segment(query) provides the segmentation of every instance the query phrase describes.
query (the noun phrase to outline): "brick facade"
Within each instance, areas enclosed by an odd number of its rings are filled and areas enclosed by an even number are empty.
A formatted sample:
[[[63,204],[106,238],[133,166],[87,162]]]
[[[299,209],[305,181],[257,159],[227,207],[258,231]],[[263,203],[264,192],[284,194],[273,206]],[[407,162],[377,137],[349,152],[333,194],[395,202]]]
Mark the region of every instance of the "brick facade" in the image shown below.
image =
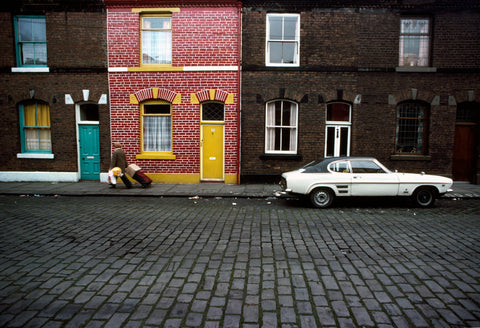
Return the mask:
[[[206,101],[214,101],[224,104],[224,120],[221,124],[224,130],[223,148],[224,158],[222,178],[216,179],[229,183],[237,183],[239,164],[239,69],[239,6],[234,1],[211,1],[207,2],[191,1],[175,3],[158,2],[154,4],[147,2],[137,2],[133,8],[122,1],[106,1],[108,13],[108,36],[109,76],[111,103],[111,118],[112,140],[121,142],[129,162],[134,162],[156,182],[187,182],[194,183],[202,181],[201,105]],[[170,12],[171,12],[172,36],[172,61],[170,65],[159,67],[142,66],[140,55],[141,23],[142,14]],[[163,100],[171,104],[172,152],[166,156],[142,153],[141,104],[152,100]]]
[[[0,161],[0,180],[19,180],[76,181],[81,178],[79,162],[79,148],[77,132],[76,104],[87,103],[98,104],[100,154],[101,170],[107,170],[110,156],[110,133],[109,108],[106,102],[98,103],[102,96],[107,100],[108,86],[106,64],[106,18],[102,2],[72,3],[61,1],[59,6],[50,6],[48,2],[36,1],[16,1],[2,5],[0,16],[4,23],[0,33],[2,52],[0,63],[0,87],[2,91],[0,106],[3,116],[1,123],[2,136],[0,143],[2,154]],[[19,72],[16,60],[14,21],[16,15],[45,17],[47,48],[47,71],[35,72],[29,68]],[[51,155],[48,159],[32,156],[22,157],[20,131],[19,106],[23,101],[39,100],[49,105],[50,113],[51,135]],[[88,97],[85,96],[83,90],[88,90]]]
[[[312,1],[291,2],[287,1],[243,1],[242,82],[242,181],[265,179],[276,180],[282,172],[297,168],[306,163],[325,156],[326,138],[326,105],[330,102],[342,102],[351,105],[350,156],[375,156],[389,168],[401,171],[424,172],[452,176],[452,167],[457,105],[464,102],[475,104],[480,112],[480,15],[477,7],[459,2],[456,7],[445,7],[435,2],[429,6],[410,6],[400,7],[384,2],[380,5],[358,2],[346,3],[340,7],[337,3],[319,5]],[[300,14],[300,63],[298,67],[273,67],[265,65],[266,41],[266,16],[270,13],[283,13]],[[397,105],[406,100],[424,101],[429,105],[428,150],[421,156],[395,155]],[[279,99],[291,100],[298,104],[298,149],[296,154],[265,154],[266,102]],[[430,66],[433,70],[399,69],[399,38],[401,18],[420,14],[432,21]],[[475,180],[478,164],[471,174],[471,181]],[[473,149],[473,159],[478,158],[479,149]]]

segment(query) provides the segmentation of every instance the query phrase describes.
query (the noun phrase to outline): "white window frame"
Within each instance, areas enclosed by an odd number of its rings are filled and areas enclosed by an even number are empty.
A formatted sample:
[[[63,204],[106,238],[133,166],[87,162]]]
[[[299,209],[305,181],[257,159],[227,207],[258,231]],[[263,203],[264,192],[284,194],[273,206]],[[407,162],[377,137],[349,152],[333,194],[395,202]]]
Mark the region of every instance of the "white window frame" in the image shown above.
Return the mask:
[[[266,45],[265,49],[266,53],[266,66],[270,66],[297,67],[300,65],[300,14],[267,14],[266,19]],[[294,40],[285,40],[283,34],[280,40],[270,40],[270,23],[269,19],[272,17],[278,17],[287,18],[296,17],[297,21]],[[295,52],[293,58],[293,63],[283,63],[283,59],[280,63],[270,61],[270,43],[284,43],[286,42],[295,43]],[[283,27],[282,28],[282,35],[283,33]],[[283,26],[283,21],[281,25]]]
[[[298,144],[298,104],[295,102],[283,99],[279,99],[268,102],[266,105],[265,119],[265,154],[297,154]],[[290,120],[293,120],[294,125],[275,125],[275,116],[272,117],[272,112],[275,113],[275,103],[281,102],[282,116],[284,103],[287,103],[293,105],[294,112],[291,112]],[[295,130],[290,135],[290,146],[288,150],[276,150],[275,147],[276,130],[277,128]],[[282,117],[279,121],[283,122]],[[282,135],[279,137],[282,138]],[[282,141],[279,142],[282,144]]]
[[[429,67],[430,65],[431,30],[431,20],[427,17],[403,17],[400,21],[399,53],[399,67]],[[420,32],[412,32],[406,30],[405,25],[409,20],[411,24],[424,24],[424,26]],[[406,42],[413,43],[418,47],[418,53],[406,52]],[[419,38],[416,41],[415,38]]]
[[[140,46],[141,52],[141,66],[172,66],[172,14],[145,14],[141,16],[141,42]],[[161,63],[149,62],[145,61],[144,55],[148,55],[147,46],[153,47],[152,44],[158,47],[162,48],[163,52],[160,52],[164,57]],[[145,23],[150,19],[163,19],[165,26],[161,27],[154,27],[146,26]],[[149,40],[145,35],[150,32],[159,32],[162,37],[160,38],[151,37]]]

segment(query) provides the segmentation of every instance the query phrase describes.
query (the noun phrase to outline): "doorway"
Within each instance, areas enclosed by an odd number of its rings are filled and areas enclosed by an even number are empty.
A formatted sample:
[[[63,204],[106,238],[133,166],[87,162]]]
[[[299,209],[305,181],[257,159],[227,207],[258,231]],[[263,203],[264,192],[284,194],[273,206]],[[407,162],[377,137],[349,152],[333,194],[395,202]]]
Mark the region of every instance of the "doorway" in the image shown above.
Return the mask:
[[[474,182],[474,180],[476,169],[475,163],[476,153],[476,142],[479,120],[480,104],[473,102],[466,102],[458,104],[455,131],[454,147],[452,165],[452,175],[454,180],[459,181],[463,181]]]
[[[85,103],[77,105],[77,112],[78,138],[79,142],[78,147],[79,160],[80,178],[83,180],[98,180],[100,176],[100,165],[101,161],[100,154],[99,125],[98,105]]]
[[[201,104],[201,140],[200,144],[201,160],[201,181],[224,181],[224,104],[217,102],[207,102]]]
[[[329,157],[350,156],[350,151],[351,107],[348,103],[340,103],[331,103],[327,104],[326,119],[325,149],[325,157]]]

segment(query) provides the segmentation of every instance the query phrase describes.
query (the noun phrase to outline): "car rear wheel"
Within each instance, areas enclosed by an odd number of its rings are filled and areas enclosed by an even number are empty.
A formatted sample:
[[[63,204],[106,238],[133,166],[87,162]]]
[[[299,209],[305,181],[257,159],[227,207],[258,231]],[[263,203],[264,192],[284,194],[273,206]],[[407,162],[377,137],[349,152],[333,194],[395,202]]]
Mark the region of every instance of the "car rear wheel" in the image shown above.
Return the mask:
[[[417,206],[425,208],[433,206],[435,202],[436,196],[435,190],[431,188],[423,187],[415,191],[413,195],[413,200]]]
[[[318,208],[326,208],[330,206],[333,202],[335,196],[334,194],[330,189],[326,188],[318,188],[313,190],[310,194],[310,201],[312,205]]]

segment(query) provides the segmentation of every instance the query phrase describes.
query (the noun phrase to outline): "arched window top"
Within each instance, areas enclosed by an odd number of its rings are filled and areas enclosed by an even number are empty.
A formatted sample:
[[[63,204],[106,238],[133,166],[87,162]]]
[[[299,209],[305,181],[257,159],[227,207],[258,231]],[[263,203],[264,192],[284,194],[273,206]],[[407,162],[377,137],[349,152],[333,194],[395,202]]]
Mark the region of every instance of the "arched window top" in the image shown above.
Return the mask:
[[[215,101],[207,101],[201,103],[201,121],[204,122],[208,121],[213,122],[223,122],[225,119],[224,108],[224,104],[223,102]]]
[[[409,100],[401,102],[397,105],[397,117],[411,118],[415,118],[420,119],[424,118],[428,115],[428,111],[430,106],[427,102],[415,100]]]
[[[350,104],[346,103],[338,102],[327,103],[326,118],[326,120],[332,122],[351,122],[351,108]]]

